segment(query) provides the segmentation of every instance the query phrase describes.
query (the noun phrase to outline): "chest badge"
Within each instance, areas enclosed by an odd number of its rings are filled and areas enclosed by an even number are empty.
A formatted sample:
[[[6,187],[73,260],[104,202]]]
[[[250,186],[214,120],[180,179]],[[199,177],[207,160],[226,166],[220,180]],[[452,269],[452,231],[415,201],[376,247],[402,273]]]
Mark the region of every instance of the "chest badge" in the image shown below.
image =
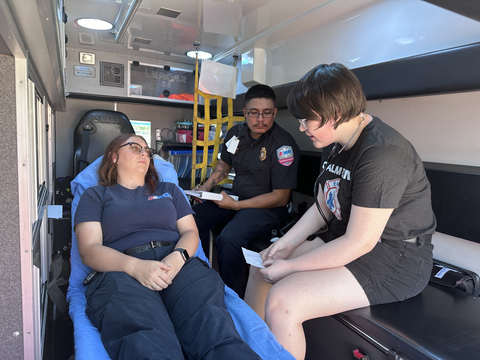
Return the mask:
[[[262,147],[260,153],[259,157],[260,161],[264,161],[265,160],[267,156],[267,152],[265,147]]]

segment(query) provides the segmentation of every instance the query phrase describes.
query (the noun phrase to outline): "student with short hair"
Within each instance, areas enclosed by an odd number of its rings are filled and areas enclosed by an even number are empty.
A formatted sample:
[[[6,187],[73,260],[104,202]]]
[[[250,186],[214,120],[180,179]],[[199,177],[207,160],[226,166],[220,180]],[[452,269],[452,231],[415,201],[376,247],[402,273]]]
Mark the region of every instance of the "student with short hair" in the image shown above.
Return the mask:
[[[289,110],[300,123],[300,131],[304,132],[317,148],[322,148],[322,167],[316,186],[316,202],[284,237],[279,239],[262,253],[264,269],[251,267],[245,300],[266,322],[281,344],[299,360],[305,357],[305,341],[302,324],[306,320],[330,315],[361,307],[405,300],[420,293],[428,283],[432,267],[432,251],[431,238],[437,223],[431,205],[430,186],[421,159],[410,142],[378,118],[365,113],[366,100],[359,81],[351,71],[341,64],[323,64],[312,69],[295,85],[287,99]]]

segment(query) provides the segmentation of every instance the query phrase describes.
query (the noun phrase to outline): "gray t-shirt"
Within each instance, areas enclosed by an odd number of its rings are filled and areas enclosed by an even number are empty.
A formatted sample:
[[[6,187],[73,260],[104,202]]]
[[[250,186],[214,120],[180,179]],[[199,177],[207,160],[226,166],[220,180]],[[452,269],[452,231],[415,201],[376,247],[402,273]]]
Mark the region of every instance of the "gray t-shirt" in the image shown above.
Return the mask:
[[[349,220],[352,205],[370,208],[394,208],[393,212],[382,235],[383,240],[402,240],[433,233],[436,227],[436,220],[432,209],[430,185],[425,172],[422,161],[413,146],[402,135],[379,119],[374,117],[372,121],[365,127],[353,147],[334,156],[321,178],[321,184],[327,204],[334,215],[330,225],[330,231],[325,240],[334,239],[344,234]],[[325,167],[325,162],[333,145],[324,149],[322,156],[322,166]]]
[[[178,186],[172,183],[159,182],[154,193],[150,194],[147,185],[133,190],[128,189],[118,184],[111,187],[99,185],[86,189],[79,201],[75,216],[75,225],[84,222],[94,221],[101,223],[103,234],[103,245],[122,251],[129,248],[146,244],[152,241],[170,241],[175,242],[179,240],[179,235],[176,225],[176,221],[187,215],[194,213]]]

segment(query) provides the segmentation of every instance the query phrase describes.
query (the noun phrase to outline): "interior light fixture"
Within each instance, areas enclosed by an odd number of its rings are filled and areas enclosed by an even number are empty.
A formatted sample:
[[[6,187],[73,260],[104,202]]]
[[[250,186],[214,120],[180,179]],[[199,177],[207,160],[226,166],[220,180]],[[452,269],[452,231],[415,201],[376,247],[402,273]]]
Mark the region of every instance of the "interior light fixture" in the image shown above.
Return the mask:
[[[113,24],[107,21],[99,19],[89,18],[81,18],[75,20],[75,23],[80,26],[88,29],[95,30],[111,30],[114,26]]]
[[[213,56],[211,53],[199,50],[198,53],[198,59],[203,60],[212,58]],[[193,50],[186,52],[186,54],[187,56],[194,59],[196,58],[196,55],[197,51]]]

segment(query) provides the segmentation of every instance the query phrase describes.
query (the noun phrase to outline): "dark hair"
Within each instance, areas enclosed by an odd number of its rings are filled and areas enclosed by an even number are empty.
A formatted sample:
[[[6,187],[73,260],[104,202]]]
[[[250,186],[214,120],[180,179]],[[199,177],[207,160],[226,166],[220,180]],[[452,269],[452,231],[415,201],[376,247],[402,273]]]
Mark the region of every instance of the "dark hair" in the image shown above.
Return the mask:
[[[320,127],[330,120],[337,120],[335,127],[336,128],[342,123],[346,122],[364,112],[366,107],[366,99],[360,83],[352,71],[343,65],[338,63],[318,65],[301,78],[293,88],[287,97],[287,105],[292,115],[298,119],[307,119],[311,120],[316,119],[321,122]]]
[[[273,101],[275,107],[276,101],[276,97],[275,93],[271,87],[266,85],[258,84],[260,85],[255,85],[250,88],[247,92],[245,96],[245,105],[251,100],[257,98],[263,98],[268,99]]]
[[[111,141],[107,146],[102,160],[98,170],[99,180],[99,184],[105,186],[112,186],[117,184],[117,164],[113,162],[113,155],[116,154],[118,160],[118,148],[131,137],[136,137],[141,139],[146,143],[145,139],[141,136],[131,133],[129,134],[122,134]],[[145,176],[145,182],[149,188],[151,194],[155,191],[157,183],[160,179],[152,158],[150,162],[149,167]]]

